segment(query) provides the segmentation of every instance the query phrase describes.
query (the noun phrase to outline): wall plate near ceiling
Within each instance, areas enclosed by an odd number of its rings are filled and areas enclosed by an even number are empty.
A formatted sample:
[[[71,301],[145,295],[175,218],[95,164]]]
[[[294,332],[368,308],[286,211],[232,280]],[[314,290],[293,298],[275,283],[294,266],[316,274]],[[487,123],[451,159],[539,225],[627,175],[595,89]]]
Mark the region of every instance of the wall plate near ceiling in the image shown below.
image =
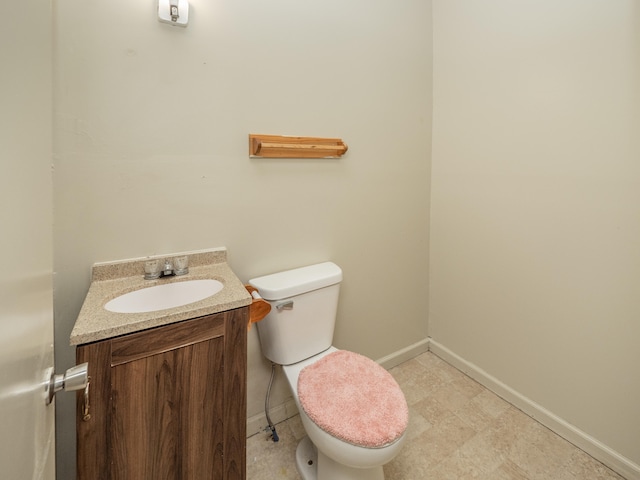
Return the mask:
[[[158,20],[161,22],[170,24],[176,26],[186,27],[188,23],[189,4],[187,0],[158,0]]]

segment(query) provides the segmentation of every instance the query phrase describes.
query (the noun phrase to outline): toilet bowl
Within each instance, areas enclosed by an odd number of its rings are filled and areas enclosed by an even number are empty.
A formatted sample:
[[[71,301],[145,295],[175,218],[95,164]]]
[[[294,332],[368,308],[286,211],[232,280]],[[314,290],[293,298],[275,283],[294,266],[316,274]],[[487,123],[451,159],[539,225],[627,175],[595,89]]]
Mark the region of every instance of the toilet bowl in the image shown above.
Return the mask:
[[[404,443],[408,421],[408,408],[402,391],[391,375],[381,366],[364,356],[333,347],[332,344],[342,270],[331,261],[252,279],[249,283],[272,305],[271,312],[257,326],[263,354],[274,363],[281,365],[299,411],[301,420],[308,437],[301,441],[297,450],[297,468],[304,480],[384,480],[383,466],[396,456]]]
[[[318,451],[318,472],[315,477],[309,474],[308,461],[314,458],[306,459],[304,454],[297,456],[303,461],[303,465],[298,465],[298,471],[303,467],[307,472],[308,478],[301,472],[304,480],[320,479],[349,480],[384,480],[382,466],[394,458],[400,450],[406,437],[406,409],[404,422],[399,419],[401,433],[393,441],[374,446],[364,446],[356,439],[352,439],[355,443],[341,439],[328,432],[310,418],[301,402],[298,387],[300,374],[306,367],[310,366],[332,353],[342,351],[330,346],[329,349],[305,361],[282,367],[288,383],[293,393],[305,431],[311,441]],[[400,391],[400,397],[395,397],[399,404],[395,407],[401,410],[408,408]],[[304,441],[298,446],[299,452],[308,448]],[[374,363],[372,367],[387,372],[382,367]],[[327,388],[332,388],[330,379]]]

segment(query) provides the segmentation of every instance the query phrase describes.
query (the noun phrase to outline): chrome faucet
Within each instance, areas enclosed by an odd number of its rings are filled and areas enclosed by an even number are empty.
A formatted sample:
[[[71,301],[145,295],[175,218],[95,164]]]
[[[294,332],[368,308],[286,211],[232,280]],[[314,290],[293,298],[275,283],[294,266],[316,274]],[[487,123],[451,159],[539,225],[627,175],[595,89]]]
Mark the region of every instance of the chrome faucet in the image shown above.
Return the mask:
[[[161,272],[161,277],[174,275],[174,271],[171,263],[167,258],[164,263],[164,267],[162,273]]]
[[[144,267],[145,273],[144,278],[150,280],[156,279],[168,276],[178,276],[188,274],[188,255],[174,258],[175,268],[170,258],[162,260],[158,259],[149,260],[145,262]]]

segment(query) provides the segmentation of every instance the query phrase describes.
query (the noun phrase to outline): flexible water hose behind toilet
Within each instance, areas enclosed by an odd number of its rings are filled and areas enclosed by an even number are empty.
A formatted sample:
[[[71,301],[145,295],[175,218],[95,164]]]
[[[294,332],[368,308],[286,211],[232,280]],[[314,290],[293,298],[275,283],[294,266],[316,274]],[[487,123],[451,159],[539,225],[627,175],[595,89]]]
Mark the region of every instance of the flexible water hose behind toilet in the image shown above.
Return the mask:
[[[265,400],[265,411],[266,417],[268,424],[268,428],[271,432],[271,437],[274,442],[278,442],[279,438],[277,434],[275,426],[272,422],[270,418],[269,411],[269,403],[270,393],[275,374],[275,370],[276,364],[272,362],[272,367],[270,379]]]

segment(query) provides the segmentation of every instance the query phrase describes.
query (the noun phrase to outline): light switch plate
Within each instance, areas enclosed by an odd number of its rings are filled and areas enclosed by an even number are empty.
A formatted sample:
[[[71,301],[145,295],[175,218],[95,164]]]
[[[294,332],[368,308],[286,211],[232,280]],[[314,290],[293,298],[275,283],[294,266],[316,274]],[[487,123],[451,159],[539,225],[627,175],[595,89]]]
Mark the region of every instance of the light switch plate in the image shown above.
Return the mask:
[[[188,0],[158,0],[158,20],[161,22],[170,24],[176,26],[186,27],[188,23],[189,5]],[[174,21],[171,14],[173,5],[177,7],[178,16]]]

